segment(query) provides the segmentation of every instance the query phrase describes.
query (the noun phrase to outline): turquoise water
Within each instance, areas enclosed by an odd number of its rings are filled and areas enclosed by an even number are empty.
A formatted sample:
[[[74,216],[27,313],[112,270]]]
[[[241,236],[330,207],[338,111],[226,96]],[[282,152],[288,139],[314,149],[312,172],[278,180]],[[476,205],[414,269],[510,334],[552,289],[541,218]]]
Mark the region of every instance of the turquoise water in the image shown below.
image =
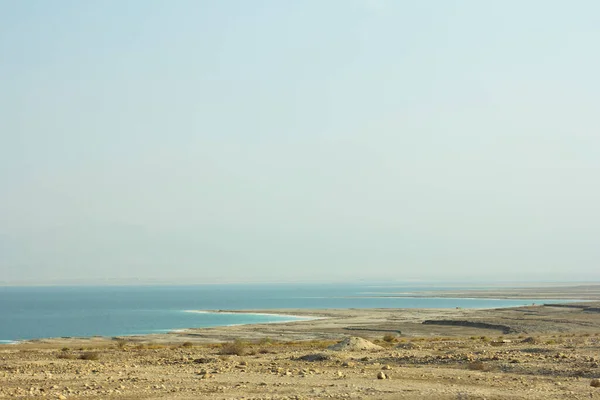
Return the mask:
[[[0,343],[29,339],[55,337],[113,336],[158,333],[193,327],[208,327],[241,324],[281,322],[302,319],[298,317],[257,314],[196,313],[188,310],[236,310],[297,308],[301,309],[332,308],[491,308],[527,305],[533,303],[552,302],[557,300],[452,299],[444,298],[377,297],[387,295],[391,292],[416,292],[433,290],[425,287],[416,288],[406,287],[394,289],[365,285],[235,285],[82,287],[0,287]]]

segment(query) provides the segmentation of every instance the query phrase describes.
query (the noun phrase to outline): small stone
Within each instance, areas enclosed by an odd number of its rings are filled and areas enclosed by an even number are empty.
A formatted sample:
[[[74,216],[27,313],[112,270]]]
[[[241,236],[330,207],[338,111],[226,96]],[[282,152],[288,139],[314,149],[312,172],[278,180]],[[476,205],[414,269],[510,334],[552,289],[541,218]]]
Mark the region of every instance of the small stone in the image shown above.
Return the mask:
[[[61,395],[58,396],[58,399],[61,400],[66,400],[67,398],[67,397],[61,394]]]
[[[377,375],[377,379],[387,379],[387,375],[384,372],[380,371]]]
[[[391,370],[392,368],[388,365],[384,365],[382,368],[382,370]]]
[[[596,378],[597,379],[592,379],[590,385],[590,386],[598,388],[600,388],[600,379]]]

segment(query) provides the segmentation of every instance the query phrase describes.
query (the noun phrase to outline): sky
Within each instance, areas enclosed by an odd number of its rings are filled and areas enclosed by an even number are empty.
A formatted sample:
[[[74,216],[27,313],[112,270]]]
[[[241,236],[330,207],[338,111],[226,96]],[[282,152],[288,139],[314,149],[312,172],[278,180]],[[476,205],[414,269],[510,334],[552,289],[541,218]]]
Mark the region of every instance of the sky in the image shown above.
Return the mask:
[[[394,0],[211,1],[183,0],[0,0],[0,284],[177,283],[317,281],[600,281],[600,2],[593,0],[566,1]]]

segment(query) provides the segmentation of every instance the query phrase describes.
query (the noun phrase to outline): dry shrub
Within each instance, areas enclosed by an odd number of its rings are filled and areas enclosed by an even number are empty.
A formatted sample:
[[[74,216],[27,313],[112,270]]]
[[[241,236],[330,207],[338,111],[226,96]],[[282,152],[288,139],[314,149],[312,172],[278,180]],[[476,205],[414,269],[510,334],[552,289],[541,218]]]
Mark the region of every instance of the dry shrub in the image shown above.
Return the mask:
[[[95,352],[84,352],[86,353],[82,353],[79,357],[79,359],[84,360],[94,360],[92,361],[99,360],[99,357],[100,359],[99,353]]]
[[[223,344],[220,350],[219,354],[224,355],[236,355],[240,356],[248,354],[248,347],[246,343],[238,339],[237,339],[232,342],[227,343]]]
[[[268,337],[264,337],[266,338],[261,338],[258,342],[259,345],[270,345],[274,343],[274,340]]]
[[[327,348],[336,342],[330,341],[315,340],[315,341],[310,342],[310,347],[322,350]]]
[[[481,361],[476,361],[469,364],[468,363],[468,368],[469,370],[478,371],[487,371],[490,369],[489,368],[486,364]]]
[[[76,359],[77,357],[76,355],[68,353],[63,352],[63,353],[58,354],[57,357],[59,359]]]
[[[187,348],[191,348],[193,347],[193,343],[188,341],[182,344],[182,347]]]
[[[397,341],[397,339],[396,335],[390,334],[385,334],[383,337],[383,341],[389,343],[393,343]]]

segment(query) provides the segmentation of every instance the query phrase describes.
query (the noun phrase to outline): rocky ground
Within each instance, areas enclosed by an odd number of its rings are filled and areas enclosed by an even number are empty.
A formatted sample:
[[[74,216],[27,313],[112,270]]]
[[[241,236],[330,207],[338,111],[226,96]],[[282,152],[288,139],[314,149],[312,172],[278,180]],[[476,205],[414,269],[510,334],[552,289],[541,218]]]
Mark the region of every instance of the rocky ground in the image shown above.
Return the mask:
[[[596,302],[576,306],[539,306],[494,310],[315,310],[311,313],[327,318],[314,321],[194,330],[168,335],[125,338],[59,339],[0,346],[0,398],[103,399],[172,399],[322,399],[600,399],[600,354],[600,313]],[[361,336],[368,340],[347,338]]]

